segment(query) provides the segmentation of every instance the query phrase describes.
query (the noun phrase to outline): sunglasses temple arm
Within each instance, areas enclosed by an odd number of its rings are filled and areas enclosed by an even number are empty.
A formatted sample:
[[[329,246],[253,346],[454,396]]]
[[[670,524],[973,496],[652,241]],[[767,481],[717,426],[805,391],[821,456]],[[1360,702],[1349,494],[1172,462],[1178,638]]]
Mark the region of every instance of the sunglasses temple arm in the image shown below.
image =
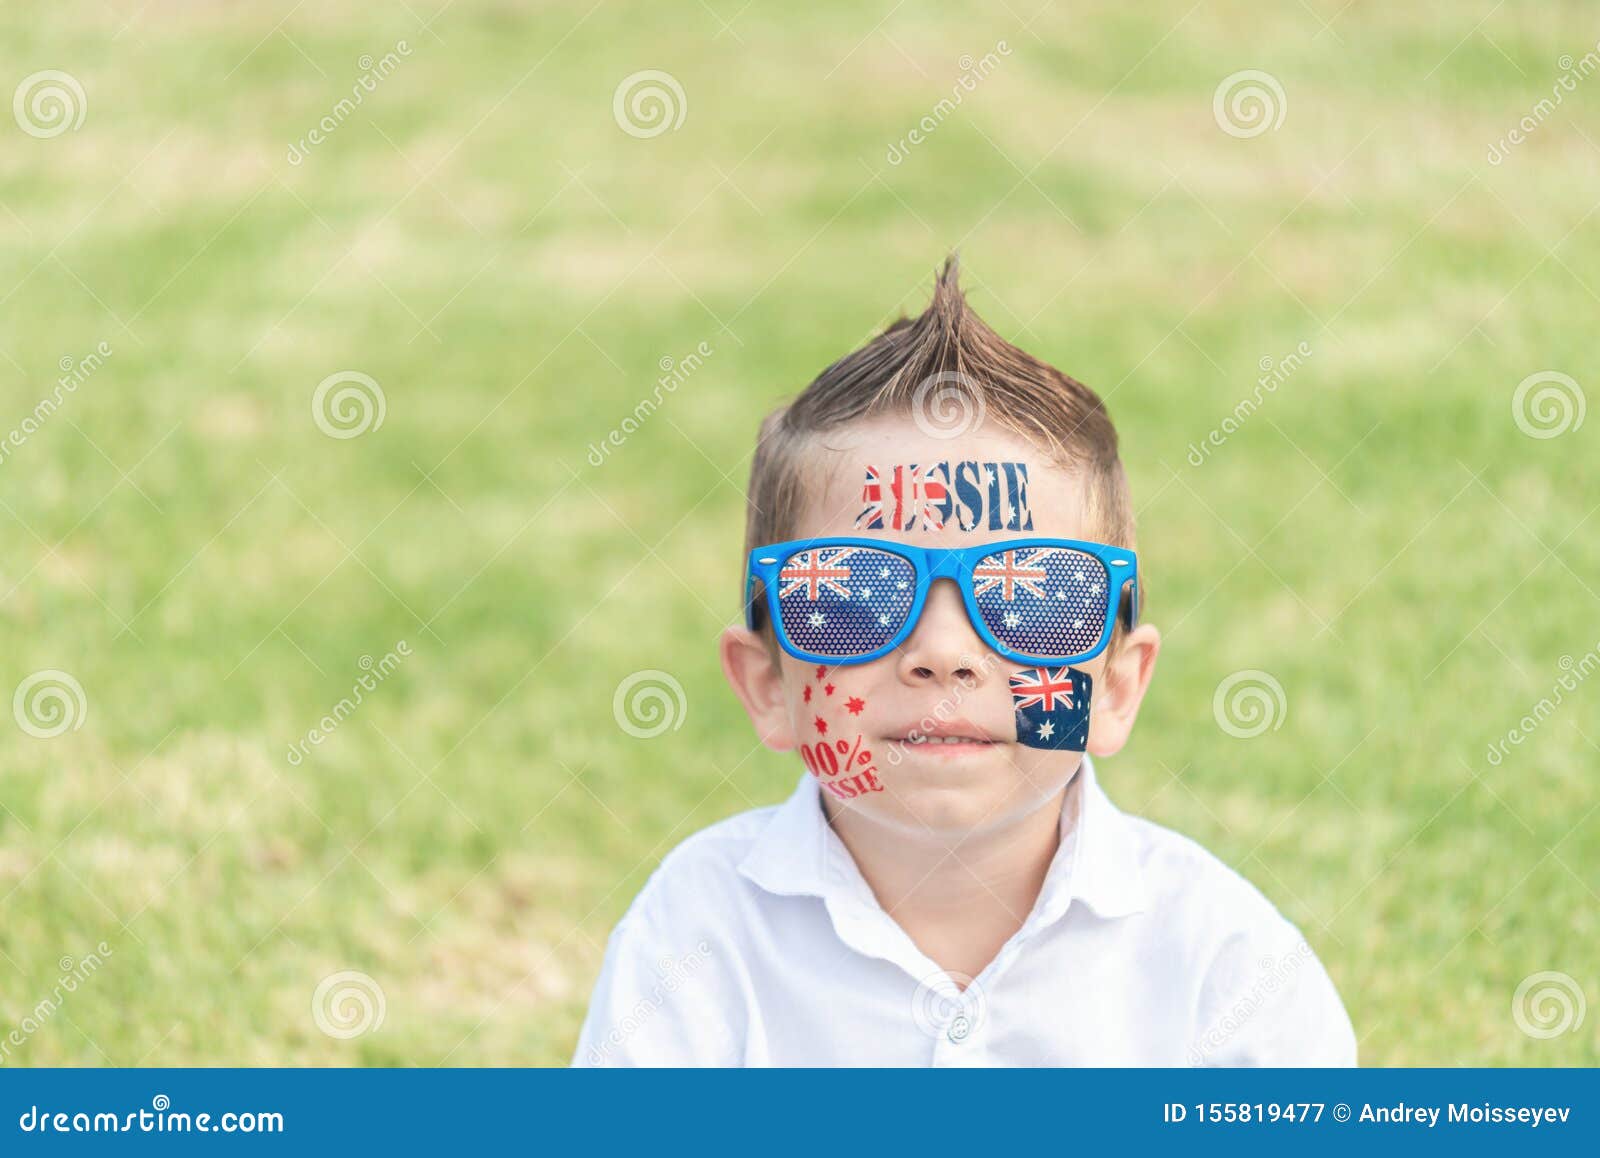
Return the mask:
[[[746,627],[751,630],[757,630],[760,626],[759,621],[760,601],[756,596],[756,586],[759,578],[752,572],[748,574],[744,604],[744,618]]]

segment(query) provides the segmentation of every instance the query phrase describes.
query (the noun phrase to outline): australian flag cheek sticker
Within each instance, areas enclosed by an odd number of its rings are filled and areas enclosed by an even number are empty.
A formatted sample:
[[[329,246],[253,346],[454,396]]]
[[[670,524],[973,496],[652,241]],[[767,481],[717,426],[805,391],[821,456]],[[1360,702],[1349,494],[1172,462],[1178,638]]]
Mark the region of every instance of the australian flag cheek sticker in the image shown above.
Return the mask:
[[[1013,699],[1019,744],[1049,750],[1086,751],[1093,680],[1081,670],[1063,666],[1054,668],[1040,667],[1020,669],[1010,677],[1010,688]]]

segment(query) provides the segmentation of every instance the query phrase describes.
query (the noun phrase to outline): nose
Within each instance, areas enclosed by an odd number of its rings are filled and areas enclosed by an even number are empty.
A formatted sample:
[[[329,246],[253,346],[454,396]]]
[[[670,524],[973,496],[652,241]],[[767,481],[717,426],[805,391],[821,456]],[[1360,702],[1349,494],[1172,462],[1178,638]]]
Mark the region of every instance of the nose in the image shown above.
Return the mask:
[[[901,681],[908,686],[948,688],[958,683],[969,687],[982,682],[982,676],[989,666],[981,661],[988,649],[974,631],[957,585],[949,579],[938,579],[932,584],[919,621],[911,636],[900,649],[898,671]]]

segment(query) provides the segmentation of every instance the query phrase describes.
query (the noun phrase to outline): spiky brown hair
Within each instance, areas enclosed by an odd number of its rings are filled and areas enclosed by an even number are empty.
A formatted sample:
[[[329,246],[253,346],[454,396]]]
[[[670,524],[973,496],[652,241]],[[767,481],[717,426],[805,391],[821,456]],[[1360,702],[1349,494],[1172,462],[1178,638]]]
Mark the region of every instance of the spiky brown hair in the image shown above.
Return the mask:
[[[959,262],[951,255],[937,276],[930,305],[915,319],[901,317],[873,339],[826,368],[791,403],[768,414],[761,427],[748,490],[746,550],[789,539],[815,484],[810,449],[818,436],[857,420],[895,413],[909,414],[928,403],[928,384],[953,383],[975,410],[1032,444],[1082,481],[1090,535],[1133,551],[1136,533],[1127,479],[1119,457],[1117,433],[1101,399],[1090,388],[1001,338],[968,304],[959,286]]]

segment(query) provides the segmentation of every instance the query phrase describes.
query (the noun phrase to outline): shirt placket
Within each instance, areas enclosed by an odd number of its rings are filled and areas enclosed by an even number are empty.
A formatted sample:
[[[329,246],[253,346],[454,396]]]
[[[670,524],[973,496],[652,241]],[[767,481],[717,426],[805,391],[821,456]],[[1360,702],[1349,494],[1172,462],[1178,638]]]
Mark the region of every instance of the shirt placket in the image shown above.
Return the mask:
[[[988,1064],[988,1040],[992,1040],[994,1013],[992,1008],[1004,977],[1025,945],[1044,929],[1064,918],[1072,899],[1082,841],[1081,828],[1075,823],[1066,835],[1037,904],[1020,929],[1002,947],[992,962],[952,1001],[935,1042],[932,1064],[937,1067],[968,1067]]]

